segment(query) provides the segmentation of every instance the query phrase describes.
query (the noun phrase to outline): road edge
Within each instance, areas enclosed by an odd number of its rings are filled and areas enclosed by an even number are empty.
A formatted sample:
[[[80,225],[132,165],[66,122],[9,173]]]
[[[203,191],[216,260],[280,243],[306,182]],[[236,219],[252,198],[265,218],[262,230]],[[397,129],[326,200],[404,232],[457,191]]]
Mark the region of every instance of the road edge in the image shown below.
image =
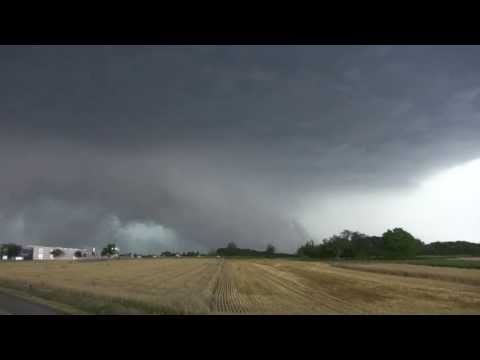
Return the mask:
[[[23,300],[31,302],[37,304],[47,306],[60,313],[59,315],[89,315],[89,313],[74,307],[70,305],[44,299],[37,296],[32,295],[27,292],[7,287],[2,284],[0,286],[0,292],[12,296],[17,297]]]

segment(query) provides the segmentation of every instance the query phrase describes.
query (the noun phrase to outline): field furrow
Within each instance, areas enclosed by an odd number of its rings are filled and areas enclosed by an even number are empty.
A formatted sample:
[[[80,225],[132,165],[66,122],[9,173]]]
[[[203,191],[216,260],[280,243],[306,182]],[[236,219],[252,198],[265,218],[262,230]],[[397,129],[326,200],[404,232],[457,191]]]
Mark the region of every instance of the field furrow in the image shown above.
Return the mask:
[[[157,259],[86,262],[0,262],[0,287],[9,287],[73,306],[91,313],[176,313],[199,314],[480,314],[480,270],[441,268],[395,263],[345,263],[334,266],[324,262],[309,262],[288,260],[201,258],[163,258]]]

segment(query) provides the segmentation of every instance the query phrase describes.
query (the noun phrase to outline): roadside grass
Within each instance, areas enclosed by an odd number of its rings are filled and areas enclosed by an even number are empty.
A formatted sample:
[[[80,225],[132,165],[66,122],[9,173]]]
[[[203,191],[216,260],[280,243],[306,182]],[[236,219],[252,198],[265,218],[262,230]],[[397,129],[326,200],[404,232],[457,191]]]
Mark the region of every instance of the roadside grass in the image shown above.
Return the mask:
[[[480,269],[480,261],[476,260],[462,260],[453,258],[442,258],[422,259],[408,260],[403,262],[408,264],[417,265],[421,265],[443,267],[449,267],[467,269]]]
[[[43,303],[65,314],[92,315],[139,315],[143,314],[156,315],[179,315],[186,314],[182,311],[161,305],[154,304],[134,299],[115,297],[103,296],[86,292],[67,289],[40,286],[27,283],[18,283],[10,280],[0,279],[0,286],[13,294],[24,298],[33,302]]]
[[[9,295],[34,303],[47,306],[57,311],[61,315],[85,315],[89,313],[69,305],[46,299],[35,296],[28,292],[23,290],[16,289],[9,287],[0,286],[0,293],[3,293]]]
[[[327,263],[334,266],[344,264],[378,264],[385,263],[419,265],[438,267],[445,267],[465,269],[480,269],[480,260],[468,260],[468,256],[464,256],[464,258],[460,258],[461,256],[426,255],[408,259],[371,258],[343,258],[339,259],[325,258],[318,258],[300,257],[284,258],[287,260],[306,262],[320,262]]]
[[[412,259],[378,258],[343,258],[339,259],[325,258],[314,258],[299,256],[274,256],[270,257],[254,256],[225,256],[224,259],[241,260],[285,260],[305,262],[320,262],[335,265],[345,263],[351,264],[380,263],[395,263],[402,264],[421,265],[439,267],[447,267],[467,269],[480,269],[480,260],[468,260],[468,255],[459,256],[461,255],[419,255]],[[465,257],[461,259],[460,257]]]

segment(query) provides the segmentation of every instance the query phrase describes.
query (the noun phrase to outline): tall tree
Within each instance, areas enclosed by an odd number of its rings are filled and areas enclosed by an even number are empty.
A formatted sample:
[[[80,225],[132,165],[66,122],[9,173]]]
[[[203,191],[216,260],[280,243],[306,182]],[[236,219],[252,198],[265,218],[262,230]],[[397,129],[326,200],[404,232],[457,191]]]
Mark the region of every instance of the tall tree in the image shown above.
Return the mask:
[[[5,244],[1,245],[0,255],[4,256],[6,255],[9,259],[14,258],[20,255],[22,248],[20,245],[9,243],[10,244]]]
[[[51,256],[52,254],[54,258],[60,257],[60,256],[64,255],[64,251],[58,248],[55,249],[51,251]]]
[[[341,257],[346,252],[350,245],[349,241],[348,236],[344,236],[346,232],[344,232],[340,235],[335,235],[328,240],[327,242],[330,247],[333,251],[337,259]]]
[[[227,245],[227,249],[233,249],[231,250],[236,249],[237,249],[237,245],[233,242],[229,242]]]
[[[392,230],[388,230],[382,235],[384,243],[385,255],[389,257],[411,257],[415,256],[419,249],[419,245],[418,240],[409,233],[401,228],[395,228]]]
[[[275,248],[272,244],[268,244],[266,248],[266,251],[265,251],[267,255],[272,255],[274,254],[276,249]]]
[[[115,244],[113,243],[109,244],[108,243],[106,247],[102,249],[101,255],[104,256],[108,256],[110,257],[115,255],[118,254],[118,250]]]

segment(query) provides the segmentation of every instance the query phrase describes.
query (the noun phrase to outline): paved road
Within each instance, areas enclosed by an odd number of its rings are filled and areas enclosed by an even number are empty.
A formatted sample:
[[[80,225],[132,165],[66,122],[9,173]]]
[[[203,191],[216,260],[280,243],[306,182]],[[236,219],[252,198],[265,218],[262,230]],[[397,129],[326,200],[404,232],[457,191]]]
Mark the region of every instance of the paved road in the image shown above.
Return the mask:
[[[45,305],[33,303],[29,301],[7,294],[0,292],[0,315],[57,315],[61,313]]]

